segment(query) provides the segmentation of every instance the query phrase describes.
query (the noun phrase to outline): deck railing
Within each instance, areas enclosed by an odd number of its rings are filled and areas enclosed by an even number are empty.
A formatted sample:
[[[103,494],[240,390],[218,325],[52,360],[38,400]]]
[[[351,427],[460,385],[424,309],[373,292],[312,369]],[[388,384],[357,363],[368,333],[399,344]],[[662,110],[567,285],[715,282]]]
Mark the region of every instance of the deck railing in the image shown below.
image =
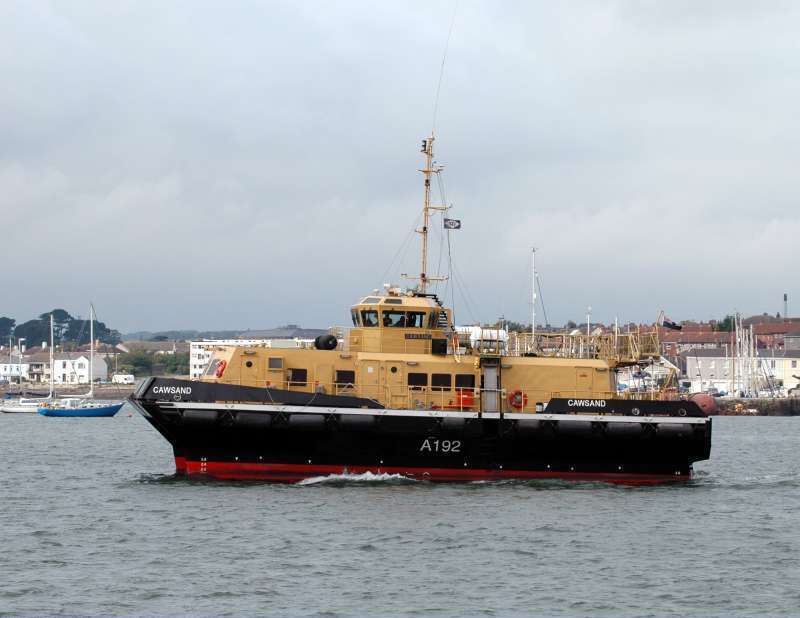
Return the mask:
[[[459,356],[470,355],[492,355],[516,357],[531,356],[580,359],[579,358],[608,360],[620,364],[632,364],[660,357],[660,340],[657,332],[587,334],[555,333],[529,333],[515,332],[503,333],[503,338],[499,338],[497,329],[483,329],[474,336],[462,332],[457,335],[442,333],[440,338],[447,338],[447,354]],[[395,337],[393,333],[375,329],[373,341],[371,329],[361,329],[362,338],[369,338],[372,351],[392,353],[430,353],[430,339],[422,345],[420,340]],[[329,332],[339,338],[339,349],[346,352],[357,350],[350,350],[350,327],[332,327]],[[360,342],[358,349],[364,346]]]

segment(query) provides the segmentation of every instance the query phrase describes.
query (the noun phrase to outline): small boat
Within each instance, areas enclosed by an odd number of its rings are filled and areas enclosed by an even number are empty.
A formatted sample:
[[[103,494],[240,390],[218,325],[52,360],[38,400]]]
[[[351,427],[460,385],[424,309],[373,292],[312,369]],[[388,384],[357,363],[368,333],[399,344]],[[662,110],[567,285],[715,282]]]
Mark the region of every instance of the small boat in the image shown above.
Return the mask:
[[[5,413],[36,413],[37,409],[45,402],[52,401],[54,394],[54,387],[52,377],[52,368],[51,371],[50,391],[45,397],[39,396],[20,397],[16,399],[8,399],[0,404],[0,412]],[[50,344],[50,366],[53,367],[53,317],[51,313],[50,318],[51,339]]]
[[[11,399],[6,402],[0,403],[0,412],[5,413],[35,413],[45,400],[41,398],[34,399],[32,398],[20,398],[18,399]]]
[[[44,416],[61,417],[112,417],[120,410],[123,405],[121,402],[111,402],[107,403],[103,402],[91,401],[77,399],[63,399],[56,401],[47,403],[38,407],[38,413]]]

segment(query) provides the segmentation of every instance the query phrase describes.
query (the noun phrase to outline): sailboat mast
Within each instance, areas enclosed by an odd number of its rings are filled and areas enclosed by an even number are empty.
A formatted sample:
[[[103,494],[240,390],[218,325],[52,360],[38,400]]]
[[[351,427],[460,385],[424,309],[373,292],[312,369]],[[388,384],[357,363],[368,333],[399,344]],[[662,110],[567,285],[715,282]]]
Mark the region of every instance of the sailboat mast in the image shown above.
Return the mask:
[[[93,380],[94,340],[94,332],[93,328],[94,320],[94,311],[93,306],[90,302],[90,346],[89,369],[89,380],[90,388],[88,397],[92,398],[94,394],[93,390],[94,384]]]
[[[536,304],[537,297],[536,294],[536,275],[535,258],[536,248],[533,246],[531,259],[532,267],[532,291],[531,322],[531,332],[532,338],[535,338]],[[535,340],[531,342],[535,345]]]
[[[49,398],[52,398],[54,394],[54,373],[55,369],[54,364],[54,320],[52,312],[50,315],[50,348],[49,353],[50,375],[50,379]]]

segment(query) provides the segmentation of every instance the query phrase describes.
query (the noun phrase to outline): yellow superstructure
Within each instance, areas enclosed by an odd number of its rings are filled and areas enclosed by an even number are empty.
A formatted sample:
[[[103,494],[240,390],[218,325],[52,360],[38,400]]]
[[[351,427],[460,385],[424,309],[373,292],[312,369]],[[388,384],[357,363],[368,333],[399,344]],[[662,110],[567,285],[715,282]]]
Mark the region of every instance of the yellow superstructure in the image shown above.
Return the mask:
[[[405,291],[387,285],[385,292],[366,296],[351,308],[352,328],[332,330],[330,335],[316,342],[317,349],[286,349],[230,347],[218,349],[202,380],[238,385],[353,396],[374,400],[389,409],[540,412],[551,398],[607,399],[616,396],[614,367],[658,354],[658,341],[627,335],[604,336],[511,334],[494,330],[490,337],[471,338],[454,326],[451,309],[443,307],[435,295],[426,293],[429,284],[448,278],[428,274],[428,227],[432,211],[448,211],[447,205],[431,205],[430,197],[431,176],[442,171],[433,161],[433,135],[421,144],[425,158],[422,226],[416,230],[421,236],[421,261],[416,290]]]

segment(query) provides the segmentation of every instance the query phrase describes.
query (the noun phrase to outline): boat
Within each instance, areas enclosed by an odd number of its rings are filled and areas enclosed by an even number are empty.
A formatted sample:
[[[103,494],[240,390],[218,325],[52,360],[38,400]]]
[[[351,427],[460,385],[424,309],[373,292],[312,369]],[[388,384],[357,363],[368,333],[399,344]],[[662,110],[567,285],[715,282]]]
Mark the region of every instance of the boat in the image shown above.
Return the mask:
[[[53,358],[53,316],[51,313],[50,318],[50,330],[51,334],[50,349],[50,359],[51,375],[50,388],[46,397],[20,397],[17,399],[6,400],[0,403],[0,412],[5,413],[36,413],[40,406],[52,400],[54,396],[54,392],[52,376]],[[20,351],[20,366],[22,361],[21,354],[21,348]]]
[[[430,205],[430,179],[441,170],[433,165],[433,134],[421,147],[425,156],[423,222],[421,228],[421,269],[411,290],[389,285],[361,297],[350,309],[353,326],[318,337],[310,349],[219,346],[199,381],[154,377],[143,381],[128,401],[173,446],[176,474],[224,479],[294,482],[317,476],[372,473],[401,475],[415,480],[456,481],[551,478],[641,484],[690,480],[694,463],[710,457],[712,423],[695,400],[630,399],[616,392],[615,369],[639,363],[645,346],[622,333],[601,341],[588,333],[564,335],[559,342],[544,342],[545,334],[532,333],[528,339],[508,341],[496,331],[487,335],[456,327],[452,311],[431,290],[431,283],[445,278],[427,275],[428,235],[431,213],[448,207]],[[448,234],[458,226],[442,219]],[[657,335],[649,354],[658,355]]]
[[[88,401],[84,399],[76,398],[65,398],[42,405],[38,408],[38,412],[44,416],[59,417],[109,417],[114,416],[124,404],[120,402],[114,402],[106,403],[95,401]]]
[[[125,402],[104,402],[94,401],[94,376],[93,372],[94,362],[94,307],[90,303],[90,343],[89,366],[89,392],[83,397],[68,397],[50,400],[38,407],[38,413],[43,416],[54,417],[113,417],[123,406]],[[51,369],[51,393],[53,390],[53,373]]]

